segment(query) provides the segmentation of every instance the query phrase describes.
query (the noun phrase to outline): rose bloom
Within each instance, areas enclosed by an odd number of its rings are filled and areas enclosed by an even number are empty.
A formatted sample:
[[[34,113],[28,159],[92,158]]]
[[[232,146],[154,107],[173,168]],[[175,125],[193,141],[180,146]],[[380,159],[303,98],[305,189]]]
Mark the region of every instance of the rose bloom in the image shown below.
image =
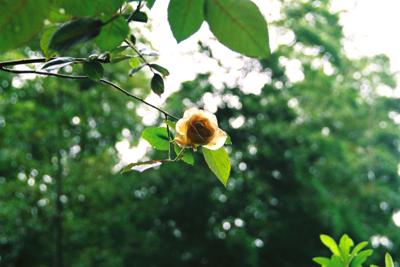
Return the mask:
[[[197,146],[202,146],[208,149],[212,150],[216,150],[220,148],[224,145],[227,138],[227,134],[223,130],[219,129],[217,119],[215,115],[206,111],[195,108],[190,108],[184,112],[183,118],[178,121],[176,125],[177,136],[175,138],[176,143],[182,147],[193,147],[195,150]]]

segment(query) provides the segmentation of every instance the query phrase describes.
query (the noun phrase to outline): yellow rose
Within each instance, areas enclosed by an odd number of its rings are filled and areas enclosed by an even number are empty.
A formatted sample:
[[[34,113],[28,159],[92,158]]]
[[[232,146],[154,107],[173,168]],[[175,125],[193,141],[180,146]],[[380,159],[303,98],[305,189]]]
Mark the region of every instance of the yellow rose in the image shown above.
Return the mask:
[[[190,108],[184,112],[183,118],[178,121],[176,125],[177,136],[175,138],[176,143],[182,147],[191,147],[195,148],[198,146],[202,146],[208,149],[212,150],[216,150],[220,148],[224,145],[227,138],[227,134],[223,130],[219,129],[217,119],[215,115],[206,111],[195,108]]]

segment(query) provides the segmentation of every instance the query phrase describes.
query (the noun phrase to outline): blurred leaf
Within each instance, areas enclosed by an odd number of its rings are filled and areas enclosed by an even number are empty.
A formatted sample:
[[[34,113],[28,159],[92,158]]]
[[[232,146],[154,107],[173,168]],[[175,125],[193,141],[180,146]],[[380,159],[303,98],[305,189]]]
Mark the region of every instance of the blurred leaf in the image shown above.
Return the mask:
[[[56,0],[57,6],[64,9],[66,13],[77,17],[93,17],[103,15],[113,15],[123,4],[125,0],[95,0],[97,1],[89,0]]]
[[[385,267],[394,267],[393,259],[392,258],[390,254],[388,253],[386,253],[385,256]]]
[[[145,66],[147,65],[145,64],[143,64],[139,66],[130,70],[129,75],[131,76],[135,74],[139,71]]]
[[[196,32],[198,31],[204,20],[204,16],[203,12],[204,6],[204,0],[171,0],[168,7],[168,20],[173,34],[176,40],[180,42],[186,39]]]
[[[100,62],[94,61],[87,61],[89,62],[84,62],[83,66],[83,70],[86,76],[87,75],[90,79],[94,80],[98,80],[102,78],[104,73],[104,71],[103,67]]]
[[[165,68],[157,64],[149,64],[149,66],[157,71],[164,76],[168,76],[170,74],[168,70]]]
[[[96,39],[95,41],[98,46],[103,50],[111,50],[116,48],[122,43],[129,33],[129,27],[127,23],[124,19],[124,18],[120,16],[104,26],[100,34]]]
[[[226,187],[229,177],[231,168],[229,156],[224,147],[219,148],[221,149],[215,150],[210,150],[203,147],[202,150],[205,160],[207,164],[211,171],[215,174],[222,184]]]
[[[48,48],[52,50],[61,52],[66,50],[70,48],[76,44],[82,42],[89,40],[95,37],[99,34],[101,30],[102,24],[101,20],[97,19],[87,18],[81,18],[63,24],[55,31],[50,40]]]
[[[40,41],[40,47],[43,54],[46,58],[48,58],[52,57],[55,53],[55,52],[50,50],[49,47],[50,39],[57,29],[57,27],[55,26],[48,26],[50,27],[46,27],[42,33]]]
[[[170,142],[169,141],[167,132],[167,128],[161,127],[150,127],[143,130],[141,137],[151,144],[151,146],[158,150],[167,151],[169,150],[169,146]]]
[[[266,58],[270,55],[268,31],[267,24],[263,16],[256,5],[249,0],[243,0],[239,1],[235,0],[205,0],[205,17],[210,27],[210,29],[220,42],[229,48],[246,56],[260,58]]]
[[[176,122],[169,120],[165,120],[165,122],[170,128],[171,129],[175,130],[176,124]]]
[[[41,30],[44,20],[48,14],[51,6],[51,0],[29,0],[31,1],[23,0],[6,0],[1,2],[0,30],[0,52],[5,51],[9,49],[16,48],[26,43],[30,40]]]
[[[150,10],[152,8],[156,0],[147,0],[147,6]]]
[[[162,77],[158,74],[154,74],[152,79],[151,80],[151,88],[153,92],[160,96],[164,91],[164,82]]]
[[[227,134],[227,138],[225,142],[225,145],[232,145],[231,137],[228,135]]]
[[[340,256],[340,252],[338,247],[334,239],[327,235],[322,234],[321,236],[320,234],[320,238],[322,242],[325,246],[329,248],[334,255]]]
[[[141,61],[138,57],[134,57],[130,59],[129,60],[129,64],[132,68],[136,68],[140,66],[142,62]]]

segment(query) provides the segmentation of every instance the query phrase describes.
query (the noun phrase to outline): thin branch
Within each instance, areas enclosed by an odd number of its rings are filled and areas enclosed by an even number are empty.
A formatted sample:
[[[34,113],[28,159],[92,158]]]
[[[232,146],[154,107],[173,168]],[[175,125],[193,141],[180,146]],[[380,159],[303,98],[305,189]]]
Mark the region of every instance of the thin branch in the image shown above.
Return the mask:
[[[89,77],[88,76],[59,74],[57,73],[46,72],[33,70],[17,70],[13,69],[5,68],[0,65],[0,70],[1,70],[12,73],[19,74],[33,74],[51,76],[62,78],[71,79],[76,79],[80,80],[85,79],[89,79]],[[109,81],[104,79],[100,79],[99,82],[104,84],[109,85],[128,96],[135,99],[136,100],[157,110],[166,116],[167,116],[175,120],[179,120],[179,118],[178,118],[164,110],[150,103],[139,97],[134,95],[117,85]]]
[[[102,83],[107,84],[113,87],[126,95],[131,97],[153,108],[164,114],[164,115],[169,117],[175,120],[180,120],[177,117],[155,106],[141,98],[134,95],[123,89],[117,85],[109,81],[104,79],[100,79],[101,84]]]
[[[0,67],[14,66],[18,65],[22,65],[34,63],[43,63],[47,61],[46,58],[35,58],[31,59],[27,59],[15,60],[0,62]]]

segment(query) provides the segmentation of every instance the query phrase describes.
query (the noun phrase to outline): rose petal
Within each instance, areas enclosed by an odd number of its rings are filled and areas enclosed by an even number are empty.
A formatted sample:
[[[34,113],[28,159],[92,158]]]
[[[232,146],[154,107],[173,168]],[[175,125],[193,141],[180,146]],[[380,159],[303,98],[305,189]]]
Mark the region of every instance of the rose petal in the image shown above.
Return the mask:
[[[185,118],[183,118],[177,121],[179,122],[176,123],[176,127],[175,128],[178,134],[182,135],[186,135],[188,127],[189,120]]]
[[[216,116],[212,113],[205,111],[203,111],[203,115],[211,122],[211,124],[217,128],[218,128],[218,122]]]
[[[184,147],[188,146],[188,141],[186,137],[186,135],[179,135],[179,134],[174,138],[176,139],[174,139],[179,146]]]
[[[188,109],[184,112],[184,114],[183,118],[187,119],[194,115],[195,115],[201,112],[202,111],[197,108],[193,107]]]
[[[204,147],[211,150],[217,150],[222,147],[225,143],[227,138],[227,135],[223,130],[219,129],[218,129],[213,138],[208,144],[203,146]]]

